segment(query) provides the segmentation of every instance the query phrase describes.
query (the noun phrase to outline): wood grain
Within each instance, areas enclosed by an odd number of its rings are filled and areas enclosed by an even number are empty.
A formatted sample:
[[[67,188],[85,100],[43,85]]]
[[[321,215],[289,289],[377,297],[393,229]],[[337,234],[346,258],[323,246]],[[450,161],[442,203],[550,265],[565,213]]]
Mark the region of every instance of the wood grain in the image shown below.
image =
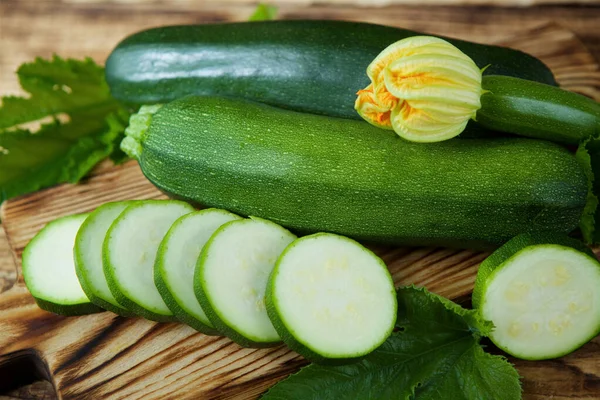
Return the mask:
[[[181,324],[160,324],[135,318],[125,319],[106,313],[74,318],[59,317],[38,309],[19,276],[17,283],[0,297],[0,369],[17,356],[37,361],[40,375],[47,376],[64,399],[192,399],[253,399],[276,381],[299,368],[305,361],[283,347],[265,350],[243,349],[224,338],[206,337]],[[17,264],[25,244],[47,222],[62,215],[88,211],[109,200],[137,198],[163,198],[161,194],[144,179],[135,163],[131,162],[119,167],[112,167],[106,163],[99,167],[87,181],[79,185],[63,185],[9,201],[3,205],[1,216]],[[381,248],[374,249],[387,263],[397,284],[415,283],[467,305],[477,267],[487,254],[444,249],[418,248]],[[555,72],[562,85],[600,100],[600,76],[596,62],[574,34],[555,24],[535,26],[513,39],[506,39],[495,33],[486,39],[526,50],[543,59]],[[571,355],[547,362],[529,362],[513,360],[523,377],[523,386],[526,399],[600,399],[600,337]],[[133,18],[136,24],[156,25],[159,18],[143,21],[150,13]],[[107,35],[112,22],[108,18],[99,24]],[[87,52],[72,45],[72,50],[78,56]],[[395,17],[380,14],[382,20]],[[301,12],[289,17],[305,17]],[[97,51],[96,58],[104,57]]]

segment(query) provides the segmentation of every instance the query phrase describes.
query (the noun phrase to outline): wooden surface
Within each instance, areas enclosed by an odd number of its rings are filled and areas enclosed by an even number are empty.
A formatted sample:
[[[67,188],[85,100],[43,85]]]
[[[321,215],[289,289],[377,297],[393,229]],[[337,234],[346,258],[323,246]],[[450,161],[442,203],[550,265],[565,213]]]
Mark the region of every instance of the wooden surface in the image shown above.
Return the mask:
[[[10,356],[23,355],[26,360],[38,360],[39,373],[50,378],[65,398],[204,398],[254,398],[272,383],[298,367],[303,361],[283,348],[268,350],[243,350],[225,339],[208,338],[182,325],[154,323],[137,319],[118,318],[107,313],[77,318],[63,318],[39,311],[19,281],[14,287],[0,295],[0,355],[0,388],[12,378],[9,372],[21,372],[14,368],[3,368]],[[564,86],[600,99],[600,77],[596,62],[577,37],[553,20],[585,33],[583,39],[597,50],[600,46],[600,15],[595,8],[544,8],[519,12],[509,9],[477,9],[474,15],[451,8],[420,9],[407,7],[368,12],[351,8],[285,6],[281,11],[284,18],[337,18],[385,23],[486,42],[500,42],[520,48],[540,57],[551,66]],[[222,7],[207,5],[191,9],[187,1],[172,5],[122,4],[108,7],[85,3],[73,6],[62,2],[0,1],[0,7],[0,90],[4,93],[17,91],[12,72],[17,65],[38,55],[47,56],[54,52],[64,56],[80,57],[90,55],[102,62],[116,42],[126,34],[149,26],[245,18],[253,11],[251,6]],[[100,203],[113,199],[148,198],[161,196],[141,176],[135,163],[114,169],[103,166],[82,186],[61,186],[4,204],[2,219],[17,260],[25,244],[45,222],[64,214],[91,210]],[[422,284],[439,293],[467,303],[477,265],[486,254],[437,249],[380,249],[397,282]],[[526,399],[600,399],[600,337],[575,353],[558,360],[539,362],[514,361],[522,376]],[[0,287],[9,287],[16,276],[11,254],[0,258]],[[40,390],[30,387],[29,392],[12,392],[12,398],[53,398],[46,387]],[[528,33],[509,40],[501,39],[524,30]],[[0,243],[0,253],[8,248]],[[29,369],[36,363],[25,363]],[[24,353],[19,350],[34,348]]]

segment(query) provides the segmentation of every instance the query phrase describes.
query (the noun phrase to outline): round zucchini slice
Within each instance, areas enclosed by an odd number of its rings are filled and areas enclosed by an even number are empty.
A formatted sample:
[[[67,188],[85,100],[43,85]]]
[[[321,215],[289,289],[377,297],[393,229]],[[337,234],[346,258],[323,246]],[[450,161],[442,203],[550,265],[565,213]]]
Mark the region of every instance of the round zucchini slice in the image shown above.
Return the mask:
[[[74,257],[76,273],[82,288],[91,302],[106,310],[111,311],[119,315],[128,317],[135,315],[124,308],[115,298],[110,290],[103,270],[102,259],[102,247],[107,232],[113,222],[132,202],[128,201],[106,203],[92,212],[82,225],[78,232],[75,240]]]
[[[279,344],[281,340],[267,314],[264,297],[268,279],[278,257],[287,246],[296,239],[294,235],[277,224],[257,218],[251,218],[226,223],[218,229],[204,247],[199,258],[194,277],[194,286],[196,297],[212,323],[222,334],[244,347],[267,347]]]
[[[379,347],[390,335],[395,325],[397,314],[397,296],[391,276],[384,262],[372,252],[353,240],[333,234],[320,233],[298,239],[285,250],[279,259],[269,281],[266,299],[268,313],[277,331],[287,346],[313,362],[338,364],[354,361]]]
[[[196,298],[193,287],[195,267],[201,251],[206,243],[217,229],[224,224],[231,221],[241,219],[241,217],[223,210],[215,209],[206,209],[182,216],[171,227],[160,245],[154,267],[155,284],[164,301],[178,319],[197,330],[208,335],[215,335],[219,334],[210,321]]]
[[[509,354],[522,359],[537,360],[557,358],[572,352],[600,333],[600,264],[592,252],[580,242],[572,238],[549,235],[538,235],[525,234],[516,237],[504,245],[483,262],[479,270],[473,296],[473,305],[478,308],[484,318],[493,322],[495,327],[489,337],[497,346]]]
[[[164,302],[154,283],[153,269],[159,245],[171,226],[179,217],[194,211],[193,207],[184,202],[171,200],[146,200],[135,202],[127,207],[112,224],[107,233],[103,245],[103,269],[110,289],[113,295],[120,304],[137,315],[147,319],[162,322],[175,321],[173,314]]]
[[[88,216],[88,214],[79,214],[59,218],[47,224],[27,245],[22,256],[22,264],[23,276],[27,287],[35,299],[40,308],[58,314],[69,316],[87,314],[102,311],[99,307],[91,303],[81,286],[76,274],[73,253],[73,249],[77,232]]]

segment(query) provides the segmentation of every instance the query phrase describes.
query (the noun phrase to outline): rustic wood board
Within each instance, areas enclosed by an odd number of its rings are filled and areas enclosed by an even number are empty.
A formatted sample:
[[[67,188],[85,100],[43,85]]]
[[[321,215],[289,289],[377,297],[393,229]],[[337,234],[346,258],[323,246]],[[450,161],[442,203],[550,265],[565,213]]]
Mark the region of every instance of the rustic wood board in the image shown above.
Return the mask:
[[[160,324],[136,318],[125,319],[109,313],[67,318],[54,315],[38,309],[25,287],[19,272],[16,284],[0,296],[0,369],[8,363],[26,359],[35,360],[41,371],[54,385],[60,397],[67,399],[170,399],[254,399],[268,387],[305,363],[299,356],[282,347],[265,350],[243,349],[224,338],[206,337],[181,324]],[[62,185],[6,202],[2,208],[1,217],[18,270],[23,247],[45,223],[59,216],[88,211],[109,200],[163,198],[162,194],[146,181],[135,163],[130,162],[117,168],[104,164],[95,170],[91,177],[80,185]],[[376,248],[376,252],[387,262],[397,284],[416,283],[467,305],[478,265],[487,253],[427,248]],[[529,399],[600,399],[600,337],[573,354],[558,360],[542,362],[528,362],[513,360],[522,375],[525,397]],[[554,24],[529,31],[502,43],[526,50],[540,57],[552,67],[561,83],[566,87],[600,99],[600,73],[594,60],[573,34]]]

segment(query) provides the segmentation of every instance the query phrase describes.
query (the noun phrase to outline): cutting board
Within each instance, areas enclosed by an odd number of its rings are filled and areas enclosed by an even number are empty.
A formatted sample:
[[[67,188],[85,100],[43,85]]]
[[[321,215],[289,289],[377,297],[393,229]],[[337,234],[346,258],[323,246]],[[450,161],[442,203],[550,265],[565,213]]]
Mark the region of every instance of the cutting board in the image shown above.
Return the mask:
[[[108,201],[131,199],[157,199],[165,197],[145,179],[134,161],[117,167],[105,163],[96,168],[89,178],[77,185],[62,185],[4,202],[1,217],[18,270],[18,279],[13,287],[0,295],[0,387],[7,385],[28,367],[53,383],[61,399],[255,399],[270,386],[306,363],[301,357],[282,346],[269,349],[244,349],[225,338],[205,336],[182,324],[161,324],[137,318],[122,318],[108,312],[78,317],[62,317],[40,310],[25,287],[20,270],[21,253],[28,242],[43,225],[59,216],[90,211]],[[416,283],[467,306],[479,263],[486,257],[487,253],[436,248],[378,247],[373,249],[385,260],[397,285]],[[522,375],[525,397],[531,399],[582,399],[600,398],[600,337],[573,354],[558,360],[535,362],[513,360]],[[543,59],[554,71],[563,86],[600,100],[600,73],[594,59],[572,33],[556,25],[546,25],[500,43],[525,50]]]

